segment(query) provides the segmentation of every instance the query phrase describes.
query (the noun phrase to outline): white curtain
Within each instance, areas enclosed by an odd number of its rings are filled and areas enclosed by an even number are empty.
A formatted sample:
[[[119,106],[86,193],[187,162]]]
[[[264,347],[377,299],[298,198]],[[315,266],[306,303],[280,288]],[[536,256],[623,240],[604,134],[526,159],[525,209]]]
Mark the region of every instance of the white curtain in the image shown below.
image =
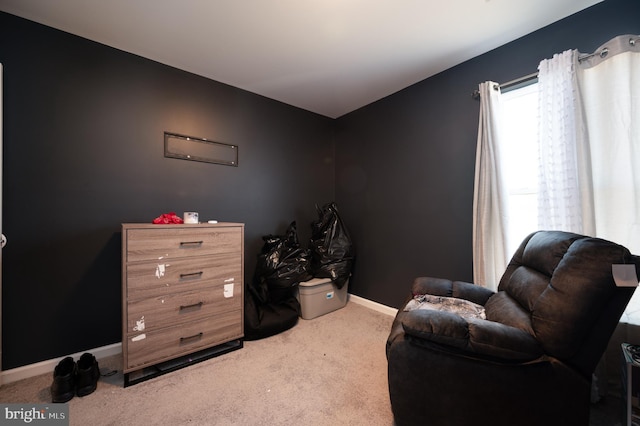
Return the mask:
[[[539,226],[543,229],[560,229],[605,238],[625,246],[636,254],[640,253],[640,36],[624,35],[608,41],[593,54],[581,55],[575,50],[562,53],[540,63],[539,72],[540,125],[541,179],[539,210]],[[640,291],[637,291],[621,321],[640,324]]]
[[[499,85],[493,82],[484,82],[479,85],[480,101],[480,108],[475,173],[473,212],[473,264],[474,282],[493,290],[497,289],[498,281],[506,267],[506,218],[505,211],[506,197],[502,177],[499,145],[500,135],[500,115],[501,111]]]
[[[590,150],[593,181],[593,195],[596,236],[614,241],[627,247],[635,254],[640,255],[640,36],[625,35],[614,38],[598,49],[594,55],[582,61],[579,77],[580,86],[584,96],[584,110],[590,142]],[[640,290],[637,290],[621,321],[640,325]]]
[[[539,70],[540,132],[540,179],[539,226],[543,229],[561,229],[606,238],[626,246],[635,253],[640,253],[640,170],[636,172],[640,164],[640,54],[640,40],[638,36],[625,35],[616,37],[603,45],[594,54],[581,55],[575,50],[564,52],[540,63]]]
[[[620,36],[606,44],[600,51],[607,49],[608,54],[603,58],[599,54],[583,61],[580,84],[585,95],[584,108],[590,140],[594,191],[596,231],[599,235],[625,245],[634,253],[640,255],[640,36]]]
[[[583,212],[593,210],[593,205],[590,188],[591,177],[588,156],[589,151],[578,83],[579,63],[577,50],[568,50],[540,62],[538,69],[539,141],[538,149],[539,159],[538,228],[548,230],[560,230],[590,235],[594,232],[592,215]]]

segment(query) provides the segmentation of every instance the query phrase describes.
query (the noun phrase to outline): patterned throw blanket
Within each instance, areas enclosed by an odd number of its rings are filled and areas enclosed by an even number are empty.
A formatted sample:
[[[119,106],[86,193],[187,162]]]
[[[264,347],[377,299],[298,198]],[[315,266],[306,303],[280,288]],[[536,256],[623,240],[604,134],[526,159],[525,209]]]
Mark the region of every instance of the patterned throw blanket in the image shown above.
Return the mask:
[[[467,300],[457,298],[441,296],[426,295],[415,295],[413,299],[408,302],[403,311],[411,311],[417,309],[430,309],[455,313],[466,319],[486,319],[484,307],[480,305]]]

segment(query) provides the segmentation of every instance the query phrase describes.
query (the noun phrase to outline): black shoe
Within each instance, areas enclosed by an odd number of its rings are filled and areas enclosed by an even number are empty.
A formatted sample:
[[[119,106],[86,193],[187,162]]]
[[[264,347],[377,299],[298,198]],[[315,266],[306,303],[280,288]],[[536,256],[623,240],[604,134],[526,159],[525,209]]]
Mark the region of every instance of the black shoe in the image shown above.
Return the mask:
[[[76,364],[72,357],[66,357],[58,363],[54,370],[54,378],[51,387],[52,403],[65,403],[72,399],[75,393],[75,386]]]
[[[78,396],[82,397],[90,394],[96,390],[100,374],[98,363],[95,357],[89,353],[84,353],[77,362],[76,383],[76,391]]]

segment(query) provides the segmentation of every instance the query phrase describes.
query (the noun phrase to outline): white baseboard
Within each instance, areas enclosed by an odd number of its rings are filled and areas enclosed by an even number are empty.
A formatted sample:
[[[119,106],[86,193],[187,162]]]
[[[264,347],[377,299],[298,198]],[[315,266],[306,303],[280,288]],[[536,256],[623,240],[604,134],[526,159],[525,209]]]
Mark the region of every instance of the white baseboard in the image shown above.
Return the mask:
[[[55,367],[65,356],[54,359],[52,359],[0,372],[0,384],[5,384],[48,373],[52,374]],[[84,352],[90,352],[99,360],[106,357],[116,355],[122,353],[122,346],[120,342],[113,344],[68,355],[72,357],[77,361]],[[391,316],[396,316],[397,309],[369,300],[353,294],[348,294],[348,300],[352,302]]]
[[[369,308],[374,310],[391,316],[395,316],[398,310],[394,308],[363,298],[359,296],[348,293],[348,300],[352,302]]]
[[[0,383],[5,384],[48,373],[53,374],[54,367],[66,356],[58,358],[44,361],[4,371],[1,372]],[[68,355],[72,357],[77,361],[83,353],[88,352],[93,354],[97,360],[110,356],[118,354],[122,352],[122,343],[113,344]]]

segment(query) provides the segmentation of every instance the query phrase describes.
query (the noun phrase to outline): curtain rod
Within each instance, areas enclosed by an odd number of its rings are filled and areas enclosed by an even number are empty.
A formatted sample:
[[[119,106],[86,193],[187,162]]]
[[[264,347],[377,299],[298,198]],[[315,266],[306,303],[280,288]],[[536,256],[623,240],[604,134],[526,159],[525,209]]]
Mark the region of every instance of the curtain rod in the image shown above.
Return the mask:
[[[496,90],[509,88],[536,78],[539,74],[536,72],[504,83],[495,85],[494,88]],[[580,54],[577,59],[579,63],[595,56],[599,56],[604,59],[609,53],[609,49],[605,46],[598,49],[592,53],[588,54]],[[640,40],[640,38],[635,38],[635,36],[629,38],[628,42],[631,46],[635,46],[636,42]],[[473,99],[478,100],[480,96],[479,90],[475,89],[472,94]]]
[[[510,88],[517,85],[537,78],[538,74],[539,73],[535,72],[506,82],[494,85],[494,90]],[[480,93],[478,89],[475,89],[472,94],[473,99],[479,100],[480,96]]]
[[[501,84],[497,85],[497,87],[493,86],[497,90],[498,88],[502,89],[505,89],[537,78],[538,76],[538,72],[535,72],[522,77],[517,78]]]
[[[609,51],[608,47],[605,46],[600,48],[592,53],[588,54],[583,54],[579,55],[578,60],[579,63],[587,59],[591,58],[595,56],[601,56],[599,57],[604,58],[608,55]],[[638,38],[634,39],[632,36],[628,41],[629,45],[634,46],[635,46],[636,42],[640,40],[640,38]]]

